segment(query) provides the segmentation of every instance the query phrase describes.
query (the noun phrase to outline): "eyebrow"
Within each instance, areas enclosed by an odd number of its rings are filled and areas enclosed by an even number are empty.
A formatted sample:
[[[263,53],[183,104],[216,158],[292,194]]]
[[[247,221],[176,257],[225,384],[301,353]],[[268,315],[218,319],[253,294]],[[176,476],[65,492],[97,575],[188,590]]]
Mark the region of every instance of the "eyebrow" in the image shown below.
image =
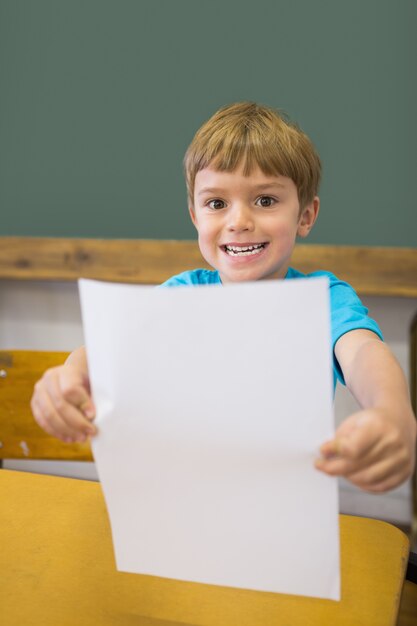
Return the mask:
[[[277,188],[285,189],[287,187],[281,183],[262,183],[253,187],[254,190],[263,190]],[[212,187],[206,187],[199,191],[198,196],[202,195],[205,193],[220,193],[224,191],[224,189],[219,187],[220,188]]]

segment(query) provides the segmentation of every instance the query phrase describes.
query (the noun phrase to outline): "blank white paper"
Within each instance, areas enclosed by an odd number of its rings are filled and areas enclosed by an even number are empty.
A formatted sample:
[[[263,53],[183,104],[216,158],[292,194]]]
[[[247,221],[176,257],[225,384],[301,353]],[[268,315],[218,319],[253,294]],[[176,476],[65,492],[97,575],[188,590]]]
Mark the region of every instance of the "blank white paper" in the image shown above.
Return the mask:
[[[93,451],[110,518],[118,570],[217,585],[334,599],[340,599],[340,577],[337,481],[313,468],[320,445],[334,434],[332,373],[328,281],[323,278],[207,286],[168,288],[79,281],[83,322],[98,432],[93,441]]]

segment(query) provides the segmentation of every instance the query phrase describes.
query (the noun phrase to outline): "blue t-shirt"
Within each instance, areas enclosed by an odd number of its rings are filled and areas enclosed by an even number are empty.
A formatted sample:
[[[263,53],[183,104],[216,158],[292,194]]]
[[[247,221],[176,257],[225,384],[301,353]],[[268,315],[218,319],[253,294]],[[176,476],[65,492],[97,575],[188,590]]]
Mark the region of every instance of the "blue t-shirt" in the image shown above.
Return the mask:
[[[367,315],[368,309],[364,306],[354,290],[349,284],[338,279],[334,274],[324,271],[318,271],[308,274],[304,274],[292,268],[288,268],[285,279],[327,277],[329,281],[330,297],[331,330],[333,357],[334,387],[338,379],[343,385],[345,383],[343,375],[334,353],[334,347],[339,338],[347,332],[357,329],[365,329],[373,332],[383,339],[381,331],[377,323]],[[167,287],[223,284],[217,270],[196,269],[191,271],[187,271],[172,277],[162,284],[161,287]]]

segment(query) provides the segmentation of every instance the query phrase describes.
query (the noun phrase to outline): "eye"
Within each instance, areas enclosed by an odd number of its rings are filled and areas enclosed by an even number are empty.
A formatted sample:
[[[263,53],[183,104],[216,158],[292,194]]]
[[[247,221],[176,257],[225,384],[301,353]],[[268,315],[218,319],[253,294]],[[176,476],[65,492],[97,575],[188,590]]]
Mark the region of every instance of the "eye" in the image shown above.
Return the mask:
[[[205,204],[210,208],[214,210],[218,210],[224,208],[225,206],[225,202],[219,199],[214,199],[209,201]]]
[[[273,197],[267,196],[260,196],[262,197],[258,198],[257,203],[259,206],[267,208],[272,206],[276,201]]]

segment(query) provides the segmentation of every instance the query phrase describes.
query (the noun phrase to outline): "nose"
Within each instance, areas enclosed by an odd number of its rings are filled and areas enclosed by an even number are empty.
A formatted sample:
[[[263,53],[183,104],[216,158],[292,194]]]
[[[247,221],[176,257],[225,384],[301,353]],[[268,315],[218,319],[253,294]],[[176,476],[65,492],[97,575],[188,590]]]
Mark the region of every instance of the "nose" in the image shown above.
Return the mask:
[[[250,231],[254,229],[254,221],[251,209],[246,205],[242,203],[237,203],[231,207],[228,216],[228,231],[235,232]]]

